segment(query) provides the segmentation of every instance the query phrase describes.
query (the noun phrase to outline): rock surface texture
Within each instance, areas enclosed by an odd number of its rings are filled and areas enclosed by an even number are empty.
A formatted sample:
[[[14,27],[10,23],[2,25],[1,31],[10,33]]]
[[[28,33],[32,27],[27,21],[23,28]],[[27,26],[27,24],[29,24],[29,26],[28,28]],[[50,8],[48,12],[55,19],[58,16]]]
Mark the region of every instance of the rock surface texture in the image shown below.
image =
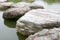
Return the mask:
[[[18,2],[20,3],[13,4],[12,7],[20,7],[20,8],[28,6],[29,7],[32,9],[44,9],[44,7],[40,5],[39,5],[36,3],[32,3],[22,2]]]
[[[54,28],[52,29],[43,29],[43,30],[38,32],[33,35],[31,35],[25,40],[60,40],[60,28]]]
[[[26,12],[30,10],[30,8],[29,7],[25,7],[23,8],[11,8],[5,11],[3,15],[3,18],[10,19],[12,19],[20,17],[26,13]]]
[[[30,3],[24,2],[20,2],[13,4],[12,7],[18,8],[22,8],[30,5]]]
[[[11,19],[22,16],[23,15],[27,12],[33,9],[39,9],[37,8],[43,9],[43,7],[41,6],[36,5],[33,3],[28,3],[24,2],[14,3],[13,5],[12,1],[10,4],[10,2],[6,2],[4,3],[0,3],[1,6],[0,7],[2,9],[11,7],[11,8],[5,11],[3,15],[4,18]]]
[[[1,2],[0,4],[0,8],[1,10],[4,9],[10,8],[12,4],[15,4],[12,2]]]
[[[44,9],[44,8],[39,2],[39,4],[36,2],[34,2],[30,4],[30,8],[33,9]]]
[[[47,28],[51,27],[49,28],[53,27],[58,26],[56,27],[60,26],[60,15],[57,14],[58,12],[52,10],[42,9],[35,9],[37,10],[32,10],[28,12],[17,21],[16,27],[17,31],[23,34],[24,35],[29,35],[37,32],[42,30],[43,28]]]

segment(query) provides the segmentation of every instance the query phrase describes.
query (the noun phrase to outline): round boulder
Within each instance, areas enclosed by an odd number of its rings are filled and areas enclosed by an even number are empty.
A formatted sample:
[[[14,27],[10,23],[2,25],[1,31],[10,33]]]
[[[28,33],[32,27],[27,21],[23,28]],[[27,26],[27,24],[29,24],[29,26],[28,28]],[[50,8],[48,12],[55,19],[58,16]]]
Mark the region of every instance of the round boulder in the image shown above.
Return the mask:
[[[3,18],[10,19],[18,18],[22,16],[31,9],[29,7],[25,7],[23,8],[11,8],[7,10],[3,13]]]
[[[12,2],[4,2],[0,3],[0,10],[6,9],[10,8],[12,4],[15,4]]]

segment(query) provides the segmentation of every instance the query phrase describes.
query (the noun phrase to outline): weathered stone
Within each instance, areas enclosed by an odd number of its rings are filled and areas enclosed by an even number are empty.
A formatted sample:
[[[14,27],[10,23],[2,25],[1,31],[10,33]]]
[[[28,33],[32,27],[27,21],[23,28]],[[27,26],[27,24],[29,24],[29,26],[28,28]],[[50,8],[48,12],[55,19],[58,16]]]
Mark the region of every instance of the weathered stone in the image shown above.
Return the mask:
[[[0,10],[10,8],[12,4],[15,4],[12,2],[3,2],[1,3],[0,4]]]
[[[40,5],[34,4],[36,3],[32,3],[22,2],[18,2],[20,3],[13,4],[12,7],[20,7],[20,8],[28,6],[29,7],[32,9],[43,9],[44,7]]]
[[[20,17],[26,13],[26,12],[30,10],[30,8],[29,7],[25,7],[23,8],[11,8],[5,11],[3,15],[3,18],[10,19],[12,19]]]
[[[58,39],[60,40],[60,31],[59,34],[59,38]]]
[[[43,9],[45,8],[41,5],[36,4],[38,3],[31,3],[30,6],[31,9]]]
[[[30,5],[30,3],[24,2],[19,2],[14,4],[13,3],[12,7],[22,8]]]
[[[0,0],[0,2],[6,2],[8,0]]]
[[[26,40],[60,40],[60,34],[59,34],[60,32],[57,32],[58,30],[57,31],[54,28],[53,29],[43,29],[42,32],[40,31],[36,33],[34,35],[31,35]],[[48,32],[45,33],[45,35],[43,33],[44,33],[44,30]],[[54,32],[54,33],[49,33],[49,31]],[[56,28],[56,29],[60,29],[60,28]],[[41,33],[44,35],[41,35]],[[54,32],[55,30],[56,32]],[[47,30],[48,30],[48,31]],[[54,30],[54,31],[53,31]]]
[[[47,10],[47,9],[36,9],[36,10],[32,10],[28,12],[17,21],[16,28],[18,32],[19,32],[25,35],[29,35],[39,31],[42,30],[43,28],[51,28],[51,27],[53,28],[53,27],[57,26],[57,27],[60,26],[60,15],[57,14],[56,13],[59,13],[55,11],[55,12],[50,10]],[[56,12],[56,13],[55,12]],[[57,25],[58,25],[58,26]]]

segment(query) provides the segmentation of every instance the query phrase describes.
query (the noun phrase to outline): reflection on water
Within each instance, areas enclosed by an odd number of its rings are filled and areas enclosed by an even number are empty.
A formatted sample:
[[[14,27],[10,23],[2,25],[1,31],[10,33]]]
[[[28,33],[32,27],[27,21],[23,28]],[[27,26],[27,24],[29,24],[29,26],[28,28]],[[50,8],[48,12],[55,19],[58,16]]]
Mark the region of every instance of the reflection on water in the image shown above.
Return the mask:
[[[4,19],[2,18],[3,12],[0,12],[0,40],[25,40],[26,36],[24,36],[18,33],[18,31],[16,34],[16,27],[15,29],[16,21],[17,20],[10,20]]]
[[[60,3],[60,0],[42,0],[48,3],[49,4],[56,3]]]
[[[2,18],[3,12],[0,12],[0,40],[18,40],[18,38],[16,34],[16,29],[14,28],[7,28],[9,27],[4,24],[4,19]],[[9,22],[8,23],[9,25]]]
[[[18,39],[20,40],[24,40],[28,37],[21,34],[18,32],[17,33]]]
[[[4,23],[7,27],[12,28],[16,28],[16,21],[18,20],[13,19],[15,20],[12,20],[4,19]],[[16,32],[17,37],[18,35],[18,40],[25,40],[27,37],[23,35],[18,32]]]
[[[10,20],[4,19],[4,23],[7,27],[11,28],[15,28],[16,26],[16,20]]]
[[[25,40],[26,36],[21,35],[20,33],[16,32],[16,27],[15,29],[16,25],[16,20],[11,20],[3,19],[2,17],[3,13],[1,11],[0,13],[0,40]],[[60,11],[60,0],[40,0],[40,3],[39,0],[37,4],[39,4],[43,5],[44,8],[48,9],[52,9]],[[22,0],[16,0],[18,1],[14,0],[10,0],[8,1],[12,1],[16,2],[15,1],[17,2]],[[27,0],[25,0],[25,1],[26,1]],[[47,2],[47,3],[46,4],[46,2]],[[53,3],[53,4],[52,5],[52,3]]]

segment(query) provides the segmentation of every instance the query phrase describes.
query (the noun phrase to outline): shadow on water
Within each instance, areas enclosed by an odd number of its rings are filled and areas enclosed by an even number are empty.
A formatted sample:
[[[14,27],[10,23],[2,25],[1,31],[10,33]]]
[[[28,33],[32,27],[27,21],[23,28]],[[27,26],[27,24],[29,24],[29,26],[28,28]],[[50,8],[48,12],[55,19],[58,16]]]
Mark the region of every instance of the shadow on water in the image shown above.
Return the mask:
[[[20,40],[24,40],[28,37],[21,34],[18,32],[17,33],[18,39]]]
[[[4,23],[7,27],[12,28],[16,28],[16,20],[12,20],[4,19]]]
[[[49,3],[47,4],[59,3],[60,3],[60,0],[44,0],[42,1]]]
[[[7,27],[12,28],[16,28],[16,21],[18,20],[12,20],[4,19],[4,23]],[[23,35],[18,32],[16,32],[17,36],[18,36],[18,40],[24,40],[28,37],[24,35]]]

